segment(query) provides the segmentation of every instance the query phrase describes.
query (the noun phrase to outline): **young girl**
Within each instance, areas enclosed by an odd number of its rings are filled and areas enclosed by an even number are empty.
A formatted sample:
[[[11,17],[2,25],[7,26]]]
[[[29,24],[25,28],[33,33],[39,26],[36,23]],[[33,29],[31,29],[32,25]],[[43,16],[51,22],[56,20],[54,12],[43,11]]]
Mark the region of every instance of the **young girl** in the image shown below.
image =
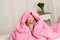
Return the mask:
[[[27,20],[26,19],[26,24],[29,28],[31,32],[32,31],[35,23],[36,21],[32,15],[30,14]]]
[[[52,40],[58,37],[60,36],[56,33],[49,27],[48,26],[41,18],[40,15],[38,15],[36,11],[32,10],[27,10],[22,16],[19,21],[14,31],[12,32],[7,40]]]

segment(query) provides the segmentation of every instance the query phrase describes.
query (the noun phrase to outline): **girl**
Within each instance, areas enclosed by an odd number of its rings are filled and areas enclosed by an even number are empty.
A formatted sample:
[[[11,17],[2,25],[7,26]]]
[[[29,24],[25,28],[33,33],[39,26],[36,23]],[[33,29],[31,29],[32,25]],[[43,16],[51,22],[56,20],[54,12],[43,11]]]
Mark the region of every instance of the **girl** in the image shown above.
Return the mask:
[[[27,10],[21,17],[16,27],[13,32],[12,32],[7,40],[52,40],[58,37],[59,37],[59,35],[53,31],[52,31],[51,27],[50,29],[47,24],[41,19],[40,15],[38,15],[36,11],[32,10]]]

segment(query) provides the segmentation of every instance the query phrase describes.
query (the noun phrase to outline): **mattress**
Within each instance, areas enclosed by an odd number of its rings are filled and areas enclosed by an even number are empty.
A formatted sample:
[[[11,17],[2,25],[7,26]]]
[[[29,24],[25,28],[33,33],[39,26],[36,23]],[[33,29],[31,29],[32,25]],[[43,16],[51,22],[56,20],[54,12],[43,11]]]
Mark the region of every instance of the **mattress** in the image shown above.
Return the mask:
[[[5,34],[7,35],[2,35],[0,36],[0,40],[7,40],[7,39],[9,35],[10,34]]]

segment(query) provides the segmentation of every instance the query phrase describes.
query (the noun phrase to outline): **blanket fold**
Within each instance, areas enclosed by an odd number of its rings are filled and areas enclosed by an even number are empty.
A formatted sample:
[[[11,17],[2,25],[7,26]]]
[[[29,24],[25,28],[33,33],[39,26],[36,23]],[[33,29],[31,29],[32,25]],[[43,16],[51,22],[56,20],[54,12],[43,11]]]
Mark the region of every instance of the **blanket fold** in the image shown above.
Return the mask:
[[[59,35],[60,38],[60,17],[59,15],[57,22],[51,25],[51,29],[56,33]]]

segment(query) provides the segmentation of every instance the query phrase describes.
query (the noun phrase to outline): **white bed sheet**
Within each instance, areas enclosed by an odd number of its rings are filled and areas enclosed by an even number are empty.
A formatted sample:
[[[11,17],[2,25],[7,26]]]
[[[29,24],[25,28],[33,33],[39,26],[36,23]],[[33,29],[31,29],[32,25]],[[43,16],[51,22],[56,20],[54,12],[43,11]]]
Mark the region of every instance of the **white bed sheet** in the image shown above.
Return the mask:
[[[9,35],[10,34],[5,34],[7,35],[2,35],[0,36],[0,40],[7,40],[7,39]]]

